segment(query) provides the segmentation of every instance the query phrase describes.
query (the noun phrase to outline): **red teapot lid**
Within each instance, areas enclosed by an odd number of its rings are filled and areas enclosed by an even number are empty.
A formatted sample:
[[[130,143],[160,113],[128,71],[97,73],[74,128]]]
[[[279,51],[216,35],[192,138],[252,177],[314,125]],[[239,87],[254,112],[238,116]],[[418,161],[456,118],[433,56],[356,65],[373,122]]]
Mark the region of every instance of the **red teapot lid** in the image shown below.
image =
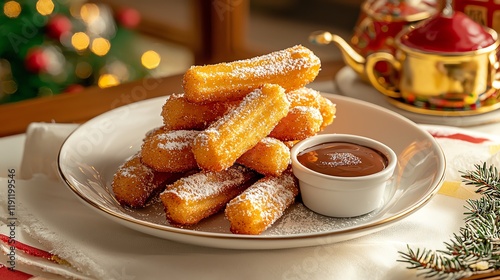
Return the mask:
[[[463,13],[458,11],[454,11],[448,15],[444,13],[440,13],[425,21],[421,25],[401,36],[400,40],[402,44],[408,47],[425,51],[440,52],[465,52],[478,50],[490,46],[495,43],[495,38],[481,25],[477,23]]]

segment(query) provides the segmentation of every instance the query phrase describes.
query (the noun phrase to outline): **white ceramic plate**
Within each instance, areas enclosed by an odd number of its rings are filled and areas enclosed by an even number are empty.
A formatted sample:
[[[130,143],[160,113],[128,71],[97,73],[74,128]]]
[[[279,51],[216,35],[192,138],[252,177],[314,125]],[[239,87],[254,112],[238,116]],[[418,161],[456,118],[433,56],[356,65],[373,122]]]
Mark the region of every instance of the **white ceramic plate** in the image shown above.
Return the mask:
[[[207,219],[196,226],[188,228],[180,228],[170,225],[166,220],[161,203],[157,202],[142,210],[133,210],[122,207],[114,200],[110,186],[114,172],[127,158],[139,150],[143,137],[147,131],[162,124],[160,112],[166,98],[158,98],[136,103],[115,109],[99,116],[80,126],[68,137],[61,148],[58,160],[60,175],[74,193],[80,197],[83,202],[99,213],[130,228],[163,238],[193,244],[221,248],[244,249],[269,249],[298,247],[320,245],[342,241],[369,234],[387,227],[409,215],[427,203],[437,191],[444,178],[445,166],[444,154],[432,136],[404,117],[372,104],[337,95],[324,94],[337,104],[336,121],[322,133],[349,133],[373,138],[384,143],[392,148],[398,156],[398,163],[394,178],[387,187],[383,202],[378,209],[362,217],[340,219],[325,217],[314,213],[306,208],[299,201],[289,208],[281,219],[261,235],[256,236],[238,235],[230,233],[229,224],[221,213]]]

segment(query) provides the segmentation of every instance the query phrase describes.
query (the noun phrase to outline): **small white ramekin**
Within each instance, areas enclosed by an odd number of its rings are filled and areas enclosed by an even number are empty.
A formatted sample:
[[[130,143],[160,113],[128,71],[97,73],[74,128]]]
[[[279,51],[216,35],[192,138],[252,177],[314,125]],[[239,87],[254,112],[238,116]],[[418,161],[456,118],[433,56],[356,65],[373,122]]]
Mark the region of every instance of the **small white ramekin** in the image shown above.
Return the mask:
[[[300,191],[304,205],[313,211],[323,215],[334,217],[354,217],[369,213],[377,208],[381,205],[384,193],[387,183],[393,175],[397,162],[397,157],[394,151],[386,145],[378,141],[365,137],[355,135],[343,134],[324,134],[314,136],[298,142],[291,150],[292,167],[294,175],[298,178],[299,182]],[[356,144],[368,147],[377,150],[387,157],[388,162],[387,167],[380,171],[370,175],[354,177],[346,177],[326,175],[312,170],[301,164],[297,159],[297,155],[304,150],[311,147],[330,142],[344,142]]]

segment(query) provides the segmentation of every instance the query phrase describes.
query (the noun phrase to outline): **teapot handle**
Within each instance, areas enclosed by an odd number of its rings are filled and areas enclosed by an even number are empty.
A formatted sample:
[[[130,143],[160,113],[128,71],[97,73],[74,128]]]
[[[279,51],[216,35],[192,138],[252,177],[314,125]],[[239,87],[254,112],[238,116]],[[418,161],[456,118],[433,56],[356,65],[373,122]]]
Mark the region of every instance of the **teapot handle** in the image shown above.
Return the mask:
[[[392,54],[385,52],[377,52],[368,56],[366,60],[366,67],[365,69],[367,77],[370,83],[380,92],[389,97],[396,98],[400,98],[401,96],[400,92],[395,91],[394,88],[397,88],[397,85],[387,84],[389,83],[383,83],[378,75],[375,70],[375,66],[378,62],[382,62],[384,61],[388,63],[400,74],[401,68],[401,63],[395,59],[395,58]]]

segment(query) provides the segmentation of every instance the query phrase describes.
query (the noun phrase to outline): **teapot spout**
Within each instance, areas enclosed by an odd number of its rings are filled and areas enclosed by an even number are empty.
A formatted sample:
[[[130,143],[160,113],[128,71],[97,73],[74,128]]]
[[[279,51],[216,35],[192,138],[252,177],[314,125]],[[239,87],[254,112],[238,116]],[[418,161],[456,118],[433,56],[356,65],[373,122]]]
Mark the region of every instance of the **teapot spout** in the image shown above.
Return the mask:
[[[321,45],[326,45],[330,43],[334,43],[341,51],[344,62],[356,72],[360,77],[365,77],[365,67],[366,59],[361,55],[354,50],[344,39],[337,35],[324,31],[318,31],[312,33],[309,38],[310,42]]]

